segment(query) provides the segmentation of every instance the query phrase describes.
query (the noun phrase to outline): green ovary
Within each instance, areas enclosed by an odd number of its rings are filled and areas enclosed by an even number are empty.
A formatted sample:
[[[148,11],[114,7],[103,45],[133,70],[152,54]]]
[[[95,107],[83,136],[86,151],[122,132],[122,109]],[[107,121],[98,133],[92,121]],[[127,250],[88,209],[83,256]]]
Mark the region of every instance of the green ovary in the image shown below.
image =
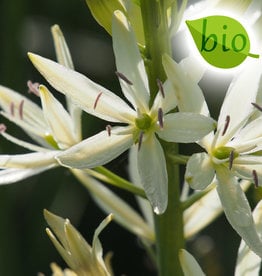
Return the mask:
[[[149,130],[151,128],[153,121],[152,119],[148,114],[144,113],[140,115],[138,119],[137,117],[135,120],[135,124],[137,128],[143,131]]]
[[[218,147],[220,148],[216,148],[213,152],[213,156],[218,159],[221,160],[228,159],[230,156],[233,151],[233,159],[237,157],[239,154],[233,150],[236,150],[232,147]]]

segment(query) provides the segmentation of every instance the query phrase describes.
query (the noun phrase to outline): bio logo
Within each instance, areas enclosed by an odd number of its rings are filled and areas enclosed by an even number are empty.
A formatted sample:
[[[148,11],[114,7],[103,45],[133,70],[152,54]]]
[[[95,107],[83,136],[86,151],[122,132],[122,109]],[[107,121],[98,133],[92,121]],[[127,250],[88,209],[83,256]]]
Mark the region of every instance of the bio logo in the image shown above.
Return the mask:
[[[244,27],[236,20],[230,17],[224,16],[210,16],[190,21],[185,21],[188,27],[199,51],[202,56],[207,62],[216,67],[223,68],[232,68],[238,66],[245,60],[247,56],[254,58],[259,58],[259,55],[249,53],[250,49],[250,42],[249,37]]]

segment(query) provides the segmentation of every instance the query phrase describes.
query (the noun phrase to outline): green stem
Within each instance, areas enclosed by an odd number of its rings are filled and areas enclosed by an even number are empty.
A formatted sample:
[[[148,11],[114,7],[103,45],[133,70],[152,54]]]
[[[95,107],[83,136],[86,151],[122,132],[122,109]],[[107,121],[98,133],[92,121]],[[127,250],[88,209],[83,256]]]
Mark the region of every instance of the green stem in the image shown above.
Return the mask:
[[[158,91],[157,80],[158,79],[164,82],[166,78],[162,63],[162,55],[166,53],[171,55],[171,44],[169,39],[169,35],[167,21],[167,15],[165,9],[165,0],[141,0],[141,10],[143,21],[144,30],[145,38],[145,44],[144,59],[147,70],[148,77],[151,96],[151,105]]]
[[[88,172],[88,174],[93,176],[98,179],[114,186],[130,192],[143,198],[146,198],[144,191],[140,188],[136,186],[130,182],[126,180],[115,174],[109,170],[102,166],[100,166],[90,170],[92,169],[86,169],[86,172]]]
[[[164,276],[178,276],[183,275],[179,259],[179,250],[184,247],[183,218],[183,212],[182,205],[180,200],[179,169],[178,165],[173,165],[171,160],[168,158],[168,154],[166,154],[166,160],[168,176],[168,205],[167,209],[164,214],[154,216],[155,221],[156,241],[157,253],[158,259],[159,275]],[[166,153],[169,151],[166,149]],[[174,145],[173,147],[178,147]]]
[[[184,247],[183,222],[183,212],[180,200],[180,190],[179,167],[174,161],[169,158],[169,154],[178,154],[178,146],[170,143],[162,143],[165,152],[168,177],[168,204],[167,209],[163,215],[154,215],[156,240],[157,260],[158,264],[159,276],[181,276],[183,275],[179,259],[179,250]],[[157,79],[163,82],[167,79],[162,64],[162,57],[164,53],[171,55],[171,43],[168,30],[167,9],[167,0],[140,0],[145,38],[145,49],[144,54],[148,77],[152,104],[158,90]]]

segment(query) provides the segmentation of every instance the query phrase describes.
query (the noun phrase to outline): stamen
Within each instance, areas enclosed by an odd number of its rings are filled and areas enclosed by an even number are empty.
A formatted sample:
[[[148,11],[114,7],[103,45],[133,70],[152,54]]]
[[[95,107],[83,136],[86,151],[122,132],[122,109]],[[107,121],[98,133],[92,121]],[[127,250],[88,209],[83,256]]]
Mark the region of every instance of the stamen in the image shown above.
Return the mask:
[[[258,176],[256,170],[252,170],[252,173],[254,182],[256,189],[258,186]]]
[[[229,158],[229,170],[231,170],[233,165],[234,155],[234,151],[233,149],[230,153]]]
[[[117,71],[115,72],[117,76],[117,77],[121,79],[127,83],[127,84],[132,85],[134,84],[124,75],[124,74]]]
[[[6,131],[6,125],[2,124],[0,124],[0,133],[2,133]]]
[[[228,128],[230,121],[230,117],[228,114],[226,117],[225,124],[222,134],[223,137],[226,132]]]
[[[93,109],[96,109],[97,105],[99,100],[102,95],[102,92],[100,92],[97,97],[94,103]]]
[[[158,79],[157,80],[157,84],[160,92],[163,98],[165,98],[165,95],[162,81]]]
[[[139,134],[138,143],[138,150],[140,150],[140,147],[141,149],[143,139],[144,133],[142,130]]]
[[[107,125],[106,128],[107,133],[108,131],[108,135],[110,138],[111,134],[111,129],[112,129],[111,125]]]
[[[11,102],[10,105],[10,112],[13,117],[15,114],[15,106],[13,102]]]
[[[262,112],[262,107],[256,103],[251,103],[252,105],[260,111]]]
[[[23,112],[24,100],[22,100],[19,105],[19,116],[22,121],[23,119]]]
[[[162,108],[159,108],[158,111],[158,120],[160,128],[163,129],[164,125],[163,118],[163,112]]]
[[[37,82],[34,83],[30,80],[27,81],[28,91],[30,93],[32,93],[39,97],[40,96],[39,91],[38,89],[40,84]]]

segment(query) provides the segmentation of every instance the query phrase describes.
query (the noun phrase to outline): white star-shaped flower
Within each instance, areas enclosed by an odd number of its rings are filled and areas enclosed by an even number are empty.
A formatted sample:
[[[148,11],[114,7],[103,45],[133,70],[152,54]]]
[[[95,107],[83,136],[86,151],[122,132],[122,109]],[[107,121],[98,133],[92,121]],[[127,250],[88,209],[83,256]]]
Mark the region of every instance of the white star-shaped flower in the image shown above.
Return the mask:
[[[251,60],[243,70],[233,81],[229,88],[221,109],[218,121],[216,134],[210,133],[199,142],[206,152],[193,154],[188,161],[185,176],[186,180],[192,188],[201,190],[206,188],[216,176],[217,188],[218,194],[228,220],[233,227],[239,234],[250,248],[262,258],[262,242],[255,228],[254,222],[249,204],[244,193],[239,184],[239,179],[243,179],[252,180],[257,185],[261,184],[262,168],[262,158],[260,153],[262,138],[262,116],[253,116],[257,109],[251,104],[256,102],[258,95],[261,91],[261,82],[262,66],[260,60]],[[169,79],[176,88],[176,94],[179,99],[178,104],[180,110],[185,111],[194,111],[207,115],[209,112],[200,88],[196,83],[192,82],[189,84],[184,81],[190,76],[179,66],[169,58],[165,57],[164,64]],[[194,94],[195,100],[191,100]]]
[[[167,173],[164,152],[158,138],[171,142],[180,142],[184,143],[197,141],[213,129],[215,125],[213,119],[199,114],[191,113],[171,113],[170,111],[176,107],[176,97],[168,81],[163,86],[159,80],[159,92],[154,100],[153,105],[149,106],[150,96],[146,71],[136,43],[135,36],[125,16],[117,10],[114,15],[112,27],[113,41],[117,70],[117,74],[124,95],[132,106],[123,101],[120,97],[82,75],[66,68],[52,61],[34,54],[29,54],[30,59],[39,71],[55,89],[69,97],[86,112],[108,121],[116,123],[124,123],[125,126],[112,127],[108,125],[107,130],[101,132],[96,135],[85,140],[58,155],[57,159],[62,165],[75,168],[90,168],[102,165],[112,160],[128,149],[134,144],[138,144],[138,168],[144,189],[156,213],[163,213],[167,205]]]

